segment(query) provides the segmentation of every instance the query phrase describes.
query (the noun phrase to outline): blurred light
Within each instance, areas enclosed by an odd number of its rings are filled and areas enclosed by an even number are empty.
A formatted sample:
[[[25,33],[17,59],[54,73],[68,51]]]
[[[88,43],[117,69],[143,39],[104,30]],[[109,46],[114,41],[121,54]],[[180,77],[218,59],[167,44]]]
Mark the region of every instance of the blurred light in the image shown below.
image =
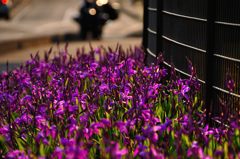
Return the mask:
[[[89,14],[92,15],[96,15],[96,9],[92,8],[90,9],[89,10]]]
[[[6,5],[8,2],[8,0],[1,0],[2,4]]]
[[[108,0],[97,0],[96,3],[99,7],[100,6],[104,5],[108,3]]]

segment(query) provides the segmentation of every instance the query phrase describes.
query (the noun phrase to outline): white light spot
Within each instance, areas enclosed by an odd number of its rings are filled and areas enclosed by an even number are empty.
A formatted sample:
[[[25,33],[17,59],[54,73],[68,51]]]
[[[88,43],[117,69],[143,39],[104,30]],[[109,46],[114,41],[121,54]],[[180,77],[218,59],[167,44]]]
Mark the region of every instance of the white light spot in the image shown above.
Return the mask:
[[[99,7],[100,6],[104,5],[108,3],[108,0],[97,0],[96,3]]]
[[[93,16],[94,15],[96,15],[96,9],[92,8],[89,9],[89,14]]]

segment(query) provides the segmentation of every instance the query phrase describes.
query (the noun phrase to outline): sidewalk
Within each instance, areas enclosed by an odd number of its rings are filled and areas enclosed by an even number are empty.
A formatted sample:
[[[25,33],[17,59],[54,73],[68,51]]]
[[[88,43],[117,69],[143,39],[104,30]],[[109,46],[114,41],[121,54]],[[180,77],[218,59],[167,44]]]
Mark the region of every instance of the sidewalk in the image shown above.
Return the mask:
[[[120,1],[121,5],[121,10],[126,14],[140,21],[143,21],[143,2],[139,1],[135,2],[136,3],[133,3],[129,0],[122,0]]]
[[[20,13],[21,8],[22,9],[32,1],[30,0],[15,0],[11,8],[11,17],[17,16],[16,15],[19,11]]]

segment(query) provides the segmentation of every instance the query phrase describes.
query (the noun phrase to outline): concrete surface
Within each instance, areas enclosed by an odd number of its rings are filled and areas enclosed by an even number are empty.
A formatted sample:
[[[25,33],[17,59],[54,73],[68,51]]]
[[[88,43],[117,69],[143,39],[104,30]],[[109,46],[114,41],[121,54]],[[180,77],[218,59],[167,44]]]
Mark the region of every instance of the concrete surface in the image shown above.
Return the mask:
[[[22,64],[30,58],[30,55],[39,52],[41,58],[43,56],[45,51],[49,50],[52,46],[54,52],[56,53],[63,49],[65,44],[64,39],[65,35],[69,33],[74,34],[78,33],[78,25],[72,21],[72,17],[76,15],[77,10],[79,6],[79,0],[51,0],[51,2],[48,0],[24,0],[24,3],[17,8],[11,21],[4,21],[0,20],[0,72],[6,70],[6,63],[9,62],[9,69],[15,68]],[[132,5],[126,0],[120,0],[122,8],[120,16],[118,20],[107,23],[103,32],[103,40],[99,41],[91,41],[92,47],[97,47],[101,46],[115,48],[118,43],[122,45],[123,49],[127,49],[130,47],[141,45],[142,21],[141,17],[142,13],[142,7],[140,3]],[[83,47],[89,50],[89,41],[71,41],[69,44],[69,53],[73,55],[75,54],[77,49]],[[59,46],[54,42],[56,39],[62,41]],[[56,2],[60,5],[55,6]],[[53,6],[54,10],[51,9]]]
[[[132,2],[130,1],[132,0],[122,0],[120,1],[121,5],[121,10],[126,14],[137,20],[142,21],[143,21],[143,3],[142,1],[138,1],[134,3]]]
[[[0,21],[0,54],[8,54],[15,50],[23,49],[34,46],[38,46],[39,44],[44,45],[52,42],[53,38],[62,39],[64,35],[70,33],[77,34],[79,29],[77,24],[71,19],[75,16],[78,8],[81,1],[75,0],[51,0],[51,2],[48,0],[24,0],[30,3],[25,3],[26,5],[10,22]],[[142,21],[135,17],[130,15],[136,14],[140,16],[142,11],[141,5],[133,5],[129,4],[127,0],[121,0],[122,4],[123,11],[120,15],[119,19],[115,21],[110,21],[105,27],[103,35],[103,39],[114,39],[132,36],[141,36],[142,28]],[[133,12],[130,14],[128,13]]]

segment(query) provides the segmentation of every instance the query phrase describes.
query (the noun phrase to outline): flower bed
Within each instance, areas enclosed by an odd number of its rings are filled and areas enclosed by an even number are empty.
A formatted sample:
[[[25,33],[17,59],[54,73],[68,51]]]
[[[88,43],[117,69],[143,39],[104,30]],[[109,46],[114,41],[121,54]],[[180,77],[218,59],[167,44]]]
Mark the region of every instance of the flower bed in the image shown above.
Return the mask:
[[[239,119],[229,121],[227,126],[220,124],[216,127],[211,127],[206,124],[202,101],[199,97],[200,85],[195,76],[194,69],[190,64],[192,77],[188,79],[182,79],[177,76],[174,69],[168,70],[162,65],[162,58],[159,58],[157,65],[153,65],[148,67],[144,66],[144,52],[138,48],[130,49],[126,52],[122,51],[121,47],[117,47],[116,50],[99,48],[93,49],[87,54],[79,50],[74,58],[68,54],[67,49],[61,52],[50,61],[51,50],[45,56],[44,60],[40,60],[38,54],[19,68],[9,72],[5,72],[0,75],[0,148],[0,156],[8,158],[34,158],[38,157],[57,158],[173,158],[181,157],[186,158],[235,158],[240,157],[240,148]]]

